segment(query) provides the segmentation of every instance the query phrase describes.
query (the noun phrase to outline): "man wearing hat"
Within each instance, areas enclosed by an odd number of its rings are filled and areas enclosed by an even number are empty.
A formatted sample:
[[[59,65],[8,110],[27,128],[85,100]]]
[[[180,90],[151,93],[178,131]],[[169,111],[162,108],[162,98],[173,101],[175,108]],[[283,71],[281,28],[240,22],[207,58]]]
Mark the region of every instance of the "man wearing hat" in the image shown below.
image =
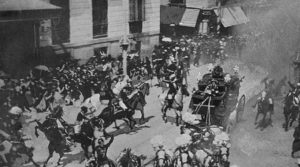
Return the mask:
[[[100,137],[100,138],[94,140],[93,143],[92,147],[93,149],[93,154],[95,158],[96,156],[97,164],[100,166],[105,166],[109,164],[110,162],[109,158],[107,157],[107,153],[108,149],[114,140],[114,136],[110,136],[110,138],[108,142],[105,141],[104,137]]]
[[[166,109],[171,107],[175,96],[177,92],[177,85],[176,81],[177,82],[176,76],[177,75],[174,74],[170,75],[170,80],[165,80],[163,81],[167,83],[169,87],[169,91],[168,91],[166,99],[168,103],[168,107],[167,105]]]

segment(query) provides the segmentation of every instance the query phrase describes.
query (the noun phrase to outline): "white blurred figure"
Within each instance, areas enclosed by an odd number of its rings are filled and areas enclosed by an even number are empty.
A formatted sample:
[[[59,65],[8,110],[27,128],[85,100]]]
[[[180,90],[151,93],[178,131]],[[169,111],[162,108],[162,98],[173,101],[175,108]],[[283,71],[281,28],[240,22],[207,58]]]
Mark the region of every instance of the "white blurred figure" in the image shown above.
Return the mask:
[[[166,166],[170,165],[171,161],[171,157],[173,156],[173,153],[169,150],[164,147],[164,138],[160,135],[158,135],[154,137],[150,140],[150,142],[153,148],[156,153],[155,154],[155,166]]]
[[[207,65],[208,73],[212,73],[214,68],[214,65],[211,63],[210,63]]]

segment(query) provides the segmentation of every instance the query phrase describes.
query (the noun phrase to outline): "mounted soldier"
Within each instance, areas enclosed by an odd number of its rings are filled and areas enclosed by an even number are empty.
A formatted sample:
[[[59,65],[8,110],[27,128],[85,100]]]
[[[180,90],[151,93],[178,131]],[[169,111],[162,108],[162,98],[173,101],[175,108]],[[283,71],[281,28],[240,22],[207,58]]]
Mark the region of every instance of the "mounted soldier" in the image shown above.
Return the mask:
[[[178,88],[177,81],[178,81],[175,74],[173,74],[169,76],[170,80],[165,80],[162,82],[166,82],[168,84],[169,90],[167,94],[166,100],[168,101],[168,107],[171,107],[172,104],[175,96],[177,92]]]
[[[53,113],[49,115],[48,116],[46,119],[54,119],[56,121],[56,125],[61,135],[61,136],[65,137],[66,141],[67,140],[68,134],[67,130],[69,126],[66,121],[62,118],[63,114],[63,108],[61,106],[57,106],[57,107],[53,109]]]

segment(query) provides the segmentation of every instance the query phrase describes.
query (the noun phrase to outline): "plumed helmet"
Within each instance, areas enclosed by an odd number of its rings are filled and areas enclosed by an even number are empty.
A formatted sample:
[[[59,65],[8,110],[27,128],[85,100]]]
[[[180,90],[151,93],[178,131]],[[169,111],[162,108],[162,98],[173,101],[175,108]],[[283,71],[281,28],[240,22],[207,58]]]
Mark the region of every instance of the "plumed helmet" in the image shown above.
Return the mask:
[[[239,72],[239,68],[238,65],[235,65],[233,68],[234,73],[235,72]]]
[[[209,63],[207,66],[209,72],[212,72],[214,67],[212,63]]]

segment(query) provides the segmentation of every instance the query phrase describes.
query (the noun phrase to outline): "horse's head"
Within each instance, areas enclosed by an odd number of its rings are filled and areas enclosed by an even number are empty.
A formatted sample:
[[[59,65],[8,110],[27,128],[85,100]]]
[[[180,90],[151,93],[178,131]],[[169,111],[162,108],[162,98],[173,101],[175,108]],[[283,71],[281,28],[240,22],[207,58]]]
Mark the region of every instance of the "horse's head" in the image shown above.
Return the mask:
[[[150,93],[150,87],[149,83],[145,83],[144,85],[145,89],[145,94],[148,96]]]
[[[167,166],[167,161],[168,163],[166,154],[165,150],[158,150],[156,153],[156,167],[163,167]]]

